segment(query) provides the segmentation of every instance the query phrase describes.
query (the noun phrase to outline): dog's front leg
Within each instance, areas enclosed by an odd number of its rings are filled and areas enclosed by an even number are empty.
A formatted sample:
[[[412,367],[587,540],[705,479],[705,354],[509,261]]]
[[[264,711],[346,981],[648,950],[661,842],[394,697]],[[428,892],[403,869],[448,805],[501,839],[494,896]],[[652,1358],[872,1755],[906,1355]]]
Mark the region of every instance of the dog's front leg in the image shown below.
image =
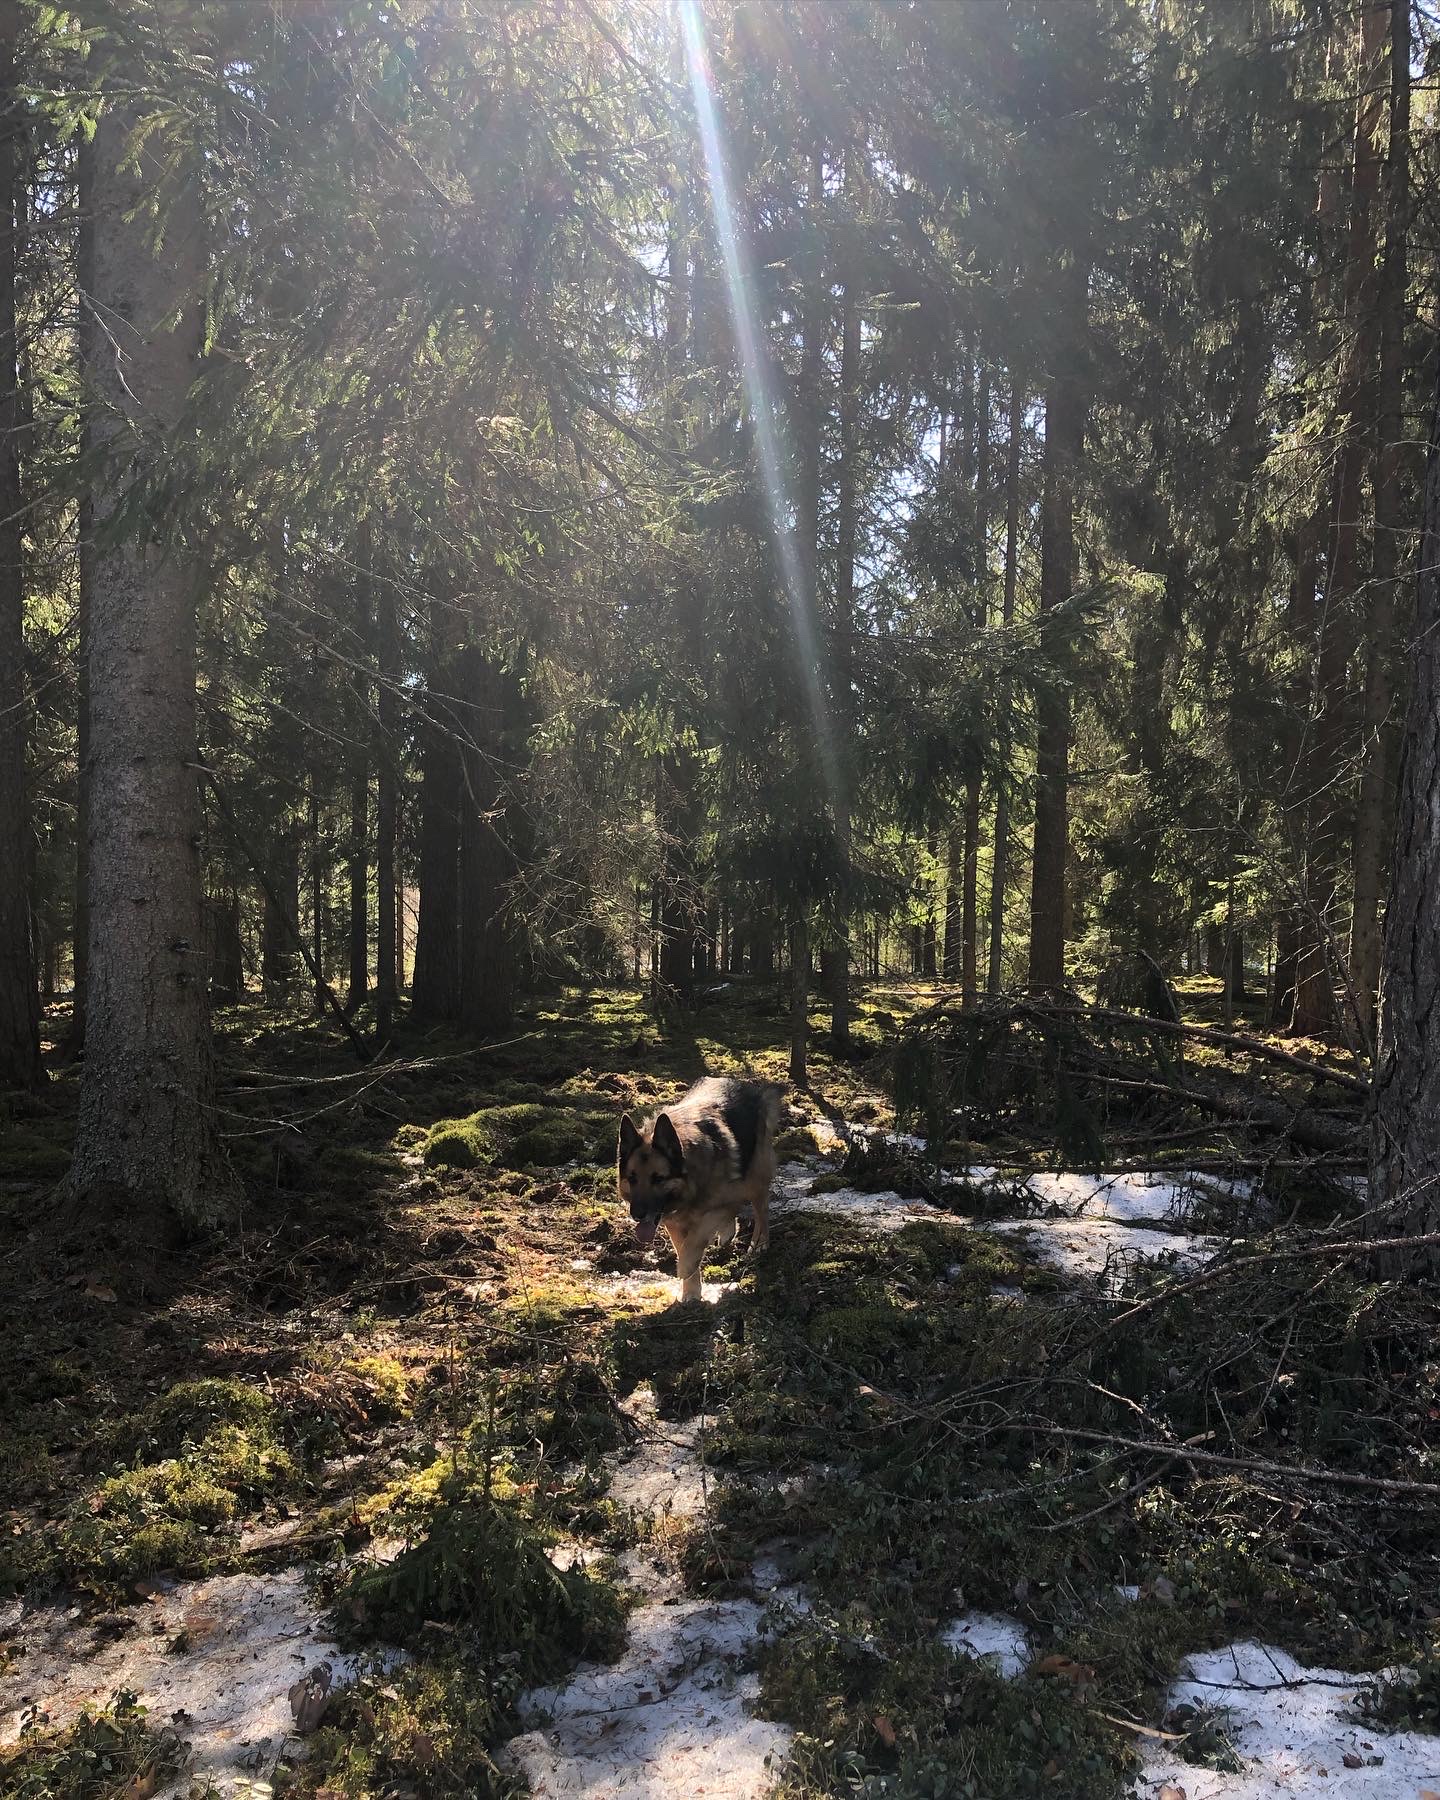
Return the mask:
[[[673,1225],[667,1221],[665,1227],[675,1249],[677,1261],[677,1273],[680,1279],[680,1302],[699,1301],[702,1292],[701,1268],[710,1233],[699,1229],[685,1230],[677,1224]]]
[[[757,1196],[753,1204],[754,1222],[754,1230],[749,1251],[754,1254],[768,1247],[769,1237],[768,1210],[769,1190]]]

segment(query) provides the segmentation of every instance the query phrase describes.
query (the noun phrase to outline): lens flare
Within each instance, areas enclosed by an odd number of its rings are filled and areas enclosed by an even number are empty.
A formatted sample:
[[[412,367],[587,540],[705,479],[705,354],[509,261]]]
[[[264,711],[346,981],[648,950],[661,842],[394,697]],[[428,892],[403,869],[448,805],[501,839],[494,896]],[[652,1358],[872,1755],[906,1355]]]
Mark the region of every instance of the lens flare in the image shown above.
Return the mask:
[[[725,276],[735,342],[751,418],[761,481],[792,622],[795,645],[822,774],[833,807],[840,799],[840,774],[825,698],[813,593],[801,554],[785,471],[789,462],[783,416],[776,400],[775,382],[746,275],[746,259],[726,167],[698,0],[680,0],[679,12],[689,81],[710,188],[712,213]]]

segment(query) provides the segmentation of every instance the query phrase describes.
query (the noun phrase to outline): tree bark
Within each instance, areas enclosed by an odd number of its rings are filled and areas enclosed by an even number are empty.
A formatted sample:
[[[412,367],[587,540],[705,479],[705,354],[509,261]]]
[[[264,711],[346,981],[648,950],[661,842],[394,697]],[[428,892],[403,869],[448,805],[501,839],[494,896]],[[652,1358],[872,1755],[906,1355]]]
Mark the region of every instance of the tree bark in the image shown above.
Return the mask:
[[[77,746],[72,1015],[65,1042],[67,1056],[79,1055],[84,1041],[88,963],[90,796],[89,616],[95,564],[93,508],[88,482],[81,490],[77,503]],[[95,354],[93,313],[87,299],[94,290],[94,147],[82,138],[77,153],[77,195],[79,214],[77,237],[77,352],[82,371],[91,365]],[[88,463],[92,446],[89,407],[81,407],[78,453],[82,468]]]
[[[839,407],[840,438],[837,495],[837,549],[832,664],[832,720],[842,750],[839,789],[835,798],[836,847],[842,882],[841,917],[832,948],[830,1043],[833,1053],[844,1056],[851,1049],[851,925],[853,842],[852,759],[845,753],[855,740],[853,677],[855,625],[855,574],[858,531],[859,381],[861,345],[859,283],[852,274],[845,283],[841,305],[841,347]],[[854,180],[854,150],[846,156],[846,182],[852,193],[861,185]]]
[[[998,741],[998,765],[990,906],[990,931],[986,994],[994,997],[1001,991],[1005,904],[1009,842],[1009,757],[1011,726],[1011,698],[1008,681],[1001,690]],[[1002,609],[1002,626],[1007,629],[1013,625],[1018,581],[1018,535],[1020,508],[1020,457],[1024,418],[1024,394],[1016,370],[1011,369],[1006,484],[1006,530]]]
[[[1411,690],[1401,756],[1395,857],[1387,907],[1382,962],[1380,1025],[1372,1118],[1370,1204],[1377,1234],[1422,1234],[1440,1229],[1440,813],[1434,801],[1440,790],[1440,388],[1437,384],[1431,419],[1420,552]],[[1433,1246],[1407,1260],[1414,1269],[1440,1269],[1440,1255]]]
[[[350,746],[350,781],[348,845],[348,900],[349,904],[347,1010],[353,1013],[365,1000],[369,990],[368,873],[369,748],[371,729],[368,682],[359,659],[368,653],[370,632],[368,593],[357,593],[356,664],[351,673]]]
[[[184,454],[187,401],[202,341],[203,218],[194,167],[167,168],[166,146],[152,133],[132,162],[129,144],[145,108],[122,73],[99,120],[94,145],[94,287],[87,299],[106,323],[87,368],[94,440],[103,460],[92,499],[97,537],[90,623],[91,768],[89,978],[85,1055],[70,1187],[83,1211],[199,1227],[212,1226],[231,1216],[234,1186],[219,1151],[213,1106],[214,1068],[204,968],[196,707],[198,570],[178,530],[151,535],[152,506],[127,504],[163,473],[162,460]],[[156,243],[147,206],[159,188],[167,194],[163,237]]]
[[[262,984],[267,1004],[283,1008],[294,998],[299,976],[297,949],[300,905],[300,848],[297,828],[293,821],[285,821],[269,855],[269,873],[273,888],[263,889],[262,938]]]
[[[32,859],[26,760],[29,710],[24,671],[24,580],[19,425],[20,400],[16,324],[16,209],[24,203],[19,141],[24,124],[15,63],[22,11],[14,0],[0,4],[0,1087],[32,1087],[41,1082],[38,993],[30,875]]]
[[[1375,510],[1362,741],[1362,768],[1352,853],[1353,887],[1350,968],[1365,1043],[1372,1044],[1380,959],[1379,904],[1392,822],[1386,747],[1392,703],[1392,672],[1401,536],[1406,527],[1402,474],[1405,452],[1404,382],[1408,275],[1411,0],[1393,0],[1389,10],[1389,129],[1384,181],[1385,245],[1380,275]]]
[[[1320,624],[1318,660],[1307,772],[1306,883],[1293,1029],[1308,1036],[1324,1032],[1334,1024],[1337,969],[1334,943],[1339,861],[1339,800],[1345,756],[1345,680],[1361,571],[1363,481],[1369,446],[1364,423],[1369,411],[1376,346],[1374,299],[1375,199],[1380,167],[1376,142],[1383,99],[1369,85],[1389,23],[1388,8],[1376,6],[1361,9],[1359,57],[1356,66],[1359,90],[1351,171],[1351,200],[1341,325],[1348,334],[1336,396],[1339,436],[1329,507],[1327,565]]]
[[[391,1036],[398,990],[396,868],[398,805],[399,713],[399,657],[394,587],[387,579],[374,587],[377,661],[377,732],[375,760],[377,774],[376,851],[377,930],[375,1008],[377,1040],[382,1044]],[[373,581],[373,544],[369,570]]]
[[[521,797],[517,791],[521,752],[520,705],[517,678],[475,649],[462,657],[461,694],[463,788],[460,851],[460,1021],[470,1030],[488,1035],[508,1027],[513,1019],[520,978],[516,878],[521,865],[518,850],[523,839]]]
[[[1077,476],[1084,443],[1086,396],[1075,362],[1086,327],[1088,279],[1082,266],[1075,262],[1062,272],[1065,348],[1050,376],[1047,392],[1041,535],[1040,611],[1042,632],[1052,656],[1060,648],[1050,617],[1070,598],[1074,588],[1074,509]],[[1062,989],[1065,977],[1066,867],[1068,852],[1068,764],[1071,706],[1064,686],[1049,681],[1037,696],[1036,792],[1032,884],[1029,985],[1037,993]]]
[[[962,946],[962,901],[964,882],[965,838],[963,829],[952,822],[946,833],[946,894],[942,967],[946,982],[959,983],[963,961]]]
[[[799,1089],[808,1085],[808,1023],[810,946],[809,923],[803,912],[798,912],[792,920],[790,930],[790,1043],[788,1072],[790,1081]]]
[[[448,693],[458,678],[449,659],[440,662],[434,673],[422,728],[422,780],[419,858],[419,905],[410,1008],[415,1019],[430,1023],[457,1018],[459,1010],[459,861],[462,772],[456,721]]]

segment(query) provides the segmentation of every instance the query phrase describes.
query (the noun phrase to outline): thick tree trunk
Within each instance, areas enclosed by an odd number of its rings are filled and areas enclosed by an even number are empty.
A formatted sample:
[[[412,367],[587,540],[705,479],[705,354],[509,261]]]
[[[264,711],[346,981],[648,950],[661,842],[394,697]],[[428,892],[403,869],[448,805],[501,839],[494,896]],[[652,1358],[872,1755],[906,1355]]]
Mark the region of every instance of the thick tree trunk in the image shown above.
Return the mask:
[[[77,503],[77,743],[72,1015],[65,1045],[67,1055],[76,1056],[83,1049],[88,967],[90,792],[89,620],[95,561],[93,510],[88,484],[82,490]],[[95,354],[93,313],[84,298],[93,293],[94,207],[94,147],[82,138],[77,154],[78,223],[77,238],[77,283],[81,301],[78,308],[77,346],[81,368],[90,367]],[[91,446],[89,411],[82,407],[79,432],[79,453],[82,467],[88,463]]]
[[[240,913],[238,895],[232,890],[222,898],[206,901],[207,949],[210,971],[210,992],[212,1000],[220,1004],[236,1004],[244,993],[243,949],[240,932]]]
[[[1071,597],[1074,587],[1074,511],[1077,476],[1084,443],[1086,396],[1075,362],[1086,327],[1087,277],[1078,263],[1061,275],[1069,291],[1064,300],[1068,341],[1063,360],[1051,372],[1047,393],[1043,500],[1041,510],[1040,610],[1042,630],[1052,651],[1059,648],[1048,618]],[[1067,691],[1056,683],[1047,683],[1037,696],[1036,790],[1032,884],[1029,985],[1037,992],[1058,991],[1065,981],[1066,877],[1068,850],[1068,765],[1071,711]]]
[[[1350,943],[1350,970],[1365,1043],[1373,1043],[1375,999],[1380,965],[1379,904],[1391,831],[1391,799],[1386,753],[1392,703],[1392,670],[1401,534],[1406,528],[1402,475],[1405,452],[1404,376],[1408,273],[1411,0],[1393,0],[1389,10],[1389,128],[1385,175],[1385,247],[1380,276],[1375,510],[1362,741],[1362,768],[1353,844],[1353,907]]]
[[[40,1082],[39,1000],[32,915],[30,833],[26,761],[28,706],[24,675],[24,583],[19,436],[19,385],[16,325],[16,207],[23,204],[18,138],[24,126],[14,66],[22,11],[12,0],[0,6],[0,1088],[33,1086]]]
[[[312,985],[313,1006],[316,1013],[323,1013],[327,1005],[323,977],[325,940],[324,923],[325,864],[321,830],[319,749],[321,740],[317,734],[312,734],[312,757],[308,780],[307,829],[307,846],[309,870],[312,959],[319,974]],[[318,656],[312,659],[312,678],[317,715],[320,702],[320,668]]]
[[[515,888],[524,836],[521,797],[516,787],[522,749],[521,707],[516,677],[473,649],[462,658],[461,695],[463,785],[460,854],[460,1021],[470,1030],[489,1035],[511,1024],[519,987],[521,938]]]
[[[156,445],[183,456],[185,408],[201,345],[202,213],[194,172],[166,170],[166,148],[152,133],[132,166],[129,143],[143,109],[122,81],[100,117],[94,145],[94,288],[87,300],[104,320],[104,341],[87,366],[95,445],[104,458],[93,493],[96,546],[90,625],[91,789],[89,991],[79,1117],[70,1182],[72,1194],[85,1211],[135,1222],[147,1215],[193,1227],[211,1226],[230,1216],[234,1188],[218,1149],[213,1106],[214,1070],[202,949],[201,812],[196,772],[197,570],[177,532],[162,542],[143,533],[151,507],[126,508],[126,529],[107,530],[132,485],[155,477]],[[168,188],[164,238],[156,245],[147,206],[158,184]]]
[[[1440,1231],[1440,813],[1434,801],[1440,790],[1440,389],[1437,385],[1431,420],[1418,583],[1412,683],[1401,758],[1395,858],[1386,916],[1382,964],[1381,1009],[1371,1144],[1370,1214],[1378,1235],[1420,1234]],[[1440,1270],[1440,1254],[1433,1246],[1409,1259],[1417,1269]]]
[[[1009,762],[1011,698],[1007,682],[1000,695],[999,739],[990,906],[990,931],[986,994],[996,996],[1001,991],[1005,901],[1008,876],[1009,832]],[[1002,609],[1002,625],[1007,629],[1013,624],[1018,580],[1018,534],[1020,510],[1020,457],[1024,418],[1024,394],[1016,371],[1012,368],[1008,429],[1006,485],[1006,530]]]
[[[1204,935],[1205,973],[1213,977],[1223,977],[1225,970],[1226,936],[1224,922],[1213,921],[1206,923]]]
[[[457,679],[453,666],[442,662],[428,702],[422,737],[422,780],[419,861],[419,905],[410,1008],[417,1021],[434,1022],[457,1018],[459,1010],[459,859],[462,782],[461,756],[453,710],[447,697],[435,692],[437,686],[447,694]]]

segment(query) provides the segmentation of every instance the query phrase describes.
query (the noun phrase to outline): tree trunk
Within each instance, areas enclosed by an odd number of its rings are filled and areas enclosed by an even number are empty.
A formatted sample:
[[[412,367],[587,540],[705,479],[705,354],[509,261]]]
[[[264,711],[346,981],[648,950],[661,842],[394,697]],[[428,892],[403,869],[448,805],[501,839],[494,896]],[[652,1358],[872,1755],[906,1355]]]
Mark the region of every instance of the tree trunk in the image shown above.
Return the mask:
[[[1440,388],[1437,384],[1431,419],[1419,567],[1412,685],[1401,757],[1395,857],[1386,915],[1382,964],[1380,1031],[1375,1077],[1369,1201],[1377,1235],[1424,1234],[1440,1230],[1440,996],[1440,813],[1434,801],[1440,790]],[[1407,1260],[1417,1269],[1440,1270],[1440,1253],[1433,1247]]]
[[[298,833],[293,823],[287,823],[274,844],[267,873],[275,891],[263,893],[262,952],[262,983],[267,1004],[283,1008],[294,998],[299,976],[297,942],[299,927],[300,861]]]
[[[244,993],[243,949],[241,939],[238,895],[232,890],[221,899],[207,900],[205,904],[207,932],[207,954],[210,970],[210,993],[212,1000],[220,1004],[236,1004]]]
[[[79,1055],[84,1041],[88,963],[90,796],[89,615],[95,563],[93,509],[88,481],[77,500],[77,746],[72,1015],[65,1045],[68,1056]],[[79,218],[77,233],[77,348],[81,369],[90,367],[95,354],[93,311],[87,300],[94,290],[94,148],[82,137],[77,153],[77,187]],[[92,443],[89,409],[82,406],[79,424],[79,457],[82,469],[88,464]]]
[[[964,882],[965,840],[963,829],[952,822],[946,833],[946,894],[942,967],[945,981],[960,983],[963,962],[962,947],[963,913],[962,899]]]
[[[1225,970],[1225,958],[1226,948],[1224,924],[1218,920],[1206,923],[1204,934],[1205,973],[1213,977],[1223,977]]]
[[[19,382],[16,325],[16,208],[24,203],[19,142],[23,124],[15,61],[22,11],[9,0],[0,9],[0,1088],[36,1086],[41,1080],[39,1009],[30,880],[31,856],[26,760],[29,708],[24,675],[24,583],[19,425]]]
[[[157,130],[131,162],[129,143],[145,107],[123,79],[99,119],[94,145],[94,307],[104,321],[106,345],[87,364],[94,441],[104,460],[93,495],[97,540],[90,622],[91,791],[89,989],[80,1108],[70,1182],[73,1198],[89,1213],[138,1224],[143,1215],[193,1228],[213,1225],[230,1216],[234,1191],[215,1131],[213,1051],[202,958],[201,812],[196,773],[197,569],[177,531],[162,543],[144,531],[152,507],[125,508],[128,530],[106,531],[132,486],[155,478],[155,443],[183,455],[186,404],[201,347],[202,213],[195,171],[167,169],[167,150]],[[168,189],[164,238],[156,244],[147,207],[158,188]]]
[[[521,937],[514,881],[520,868],[521,806],[514,784],[520,764],[519,695],[516,678],[475,649],[462,658],[461,693],[463,787],[460,852],[460,1020],[469,1030],[488,1035],[511,1025],[519,986]]]
[[[841,348],[839,407],[840,448],[837,493],[837,548],[833,642],[832,721],[842,750],[839,789],[835,797],[836,848],[843,887],[840,925],[833,944],[833,969],[829,986],[831,1005],[830,1043],[833,1053],[844,1056],[851,1048],[850,968],[852,957],[852,905],[853,819],[852,796],[853,760],[847,753],[855,740],[854,698],[855,572],[858,529],[859,385],[861,341],[858,282],[853,276],[845,282],[841,305]],[[846,152],[847,188],[852,185],[855,152]]]
[[[1041,535],[1040,605],[1042,634],[1052,655],[1060,647],[1049,617],[1070,598],[1074,588],[1074,509],[1077,476],[1084,443],[1086,396],[1075,362],[1086,327],[1087,277],[1077,262],[1060,276],[1069,291],[1062,300],[1067,341],[1060,364],[1052,370],[1047,391]],[[1029,985],[1037,993],[1061,990],[1065,977],[1066,870],[1068,851],[1068,761],[1071,709],[1066,689],[1048,682],[1036,697],[1037,739]]]
[[[419,905],[410,1008],[415,1019],[430,1023],[457,1018],[459,1010],[459,859],[462,780],[461,755],[453,707],[437,689],[449,690],[458,680],[452,663],[442,661],[432,682],[422,729],[422,779],[419,857]]]
[[[963,826],[964,848],[961,917],[962,950],[961,969],[962,1004],[967,1007],[975,1005],[978,999],[978,920],[977,916],[978,860],[981,816],[981,785],[978,772],[967,782]]]
[[[1339,858],[1339,801],[1345,761],[1345,690],[1349,648],[1355,632],[1354,607],[1363,580],[1361,567],[1363,483],[1369,443],[1364,423],[1369,413],[1376,345],[1374,300],[1375,196],[1380,174],[1376,143],[1382,100],[1370,82],[1389,23],[1388,9],[1379,5],[1361,9],[1357,108],[1351,176],[1351,199],[1342,327],[1348,335],[1336,397],[1340,433],[1329,506],[1328,552],[1307,776],[1306,875],[1303,932],[1293,1029],[1304,1034],[1324,1033],[1335,1022],[1334,991],[1338,970],[1334,944]]]
[[[377,775],[376,858],[377,930],[375,1008],[377,1040],[382,1044],[391,1037],[398,989],[396,872],[399,742],[399,658],[394,585],[385,579],[374,589],[378,678],[377,687],[377,732],[375,759]],[[373,582],[373,547],[367,560]]]
[[[1400,541],[1406,524],[1402,474],[1405,455],[1404,387],[1408,273],[1411,0],[1393,0],[1389,10],[1389,128],[1385,175],[1385,247],[1380,276],[1375,509],[1362,741],[1362,768],[1353,844],[1353,907],[1350,943],[1350,969],[1365,1045],[1374,1043],[1374,1009],[1380,962],[1379,903],[1391,830],[1391,798],[1387,765]]]
[[[1000,705],[992,877],[990,903],[990,934],[986,992],[993,997],[1001,992],[1005,903],[1009,841],[1009,762],[1011,697],[1008,682],[1001,691]],[[1020,508],[1020,455],[1024,416],[1024,395],[1016,371],[1012,369],[1008,429],[1006,492],[1006,532],[1001,625],[1007,629],[1013,624],[1018,580],[1018,535]]]
[[[368,745],[371,734],[367,679],[358,664],[352,672],[349,823],[347,864],[349,921],[348,930],[348,976],[346,1010],[352,1013],[364,1002],[369,990],[368,902],[368,838],[369,770]],[[368,610],[361,600],[357,645],[368,646]]]
[[[790,931],[790,1024],[789,1079],[798,1089],[808,1085],[808,1015],[810,959],[809,922],[802,913],[792,919]]]

